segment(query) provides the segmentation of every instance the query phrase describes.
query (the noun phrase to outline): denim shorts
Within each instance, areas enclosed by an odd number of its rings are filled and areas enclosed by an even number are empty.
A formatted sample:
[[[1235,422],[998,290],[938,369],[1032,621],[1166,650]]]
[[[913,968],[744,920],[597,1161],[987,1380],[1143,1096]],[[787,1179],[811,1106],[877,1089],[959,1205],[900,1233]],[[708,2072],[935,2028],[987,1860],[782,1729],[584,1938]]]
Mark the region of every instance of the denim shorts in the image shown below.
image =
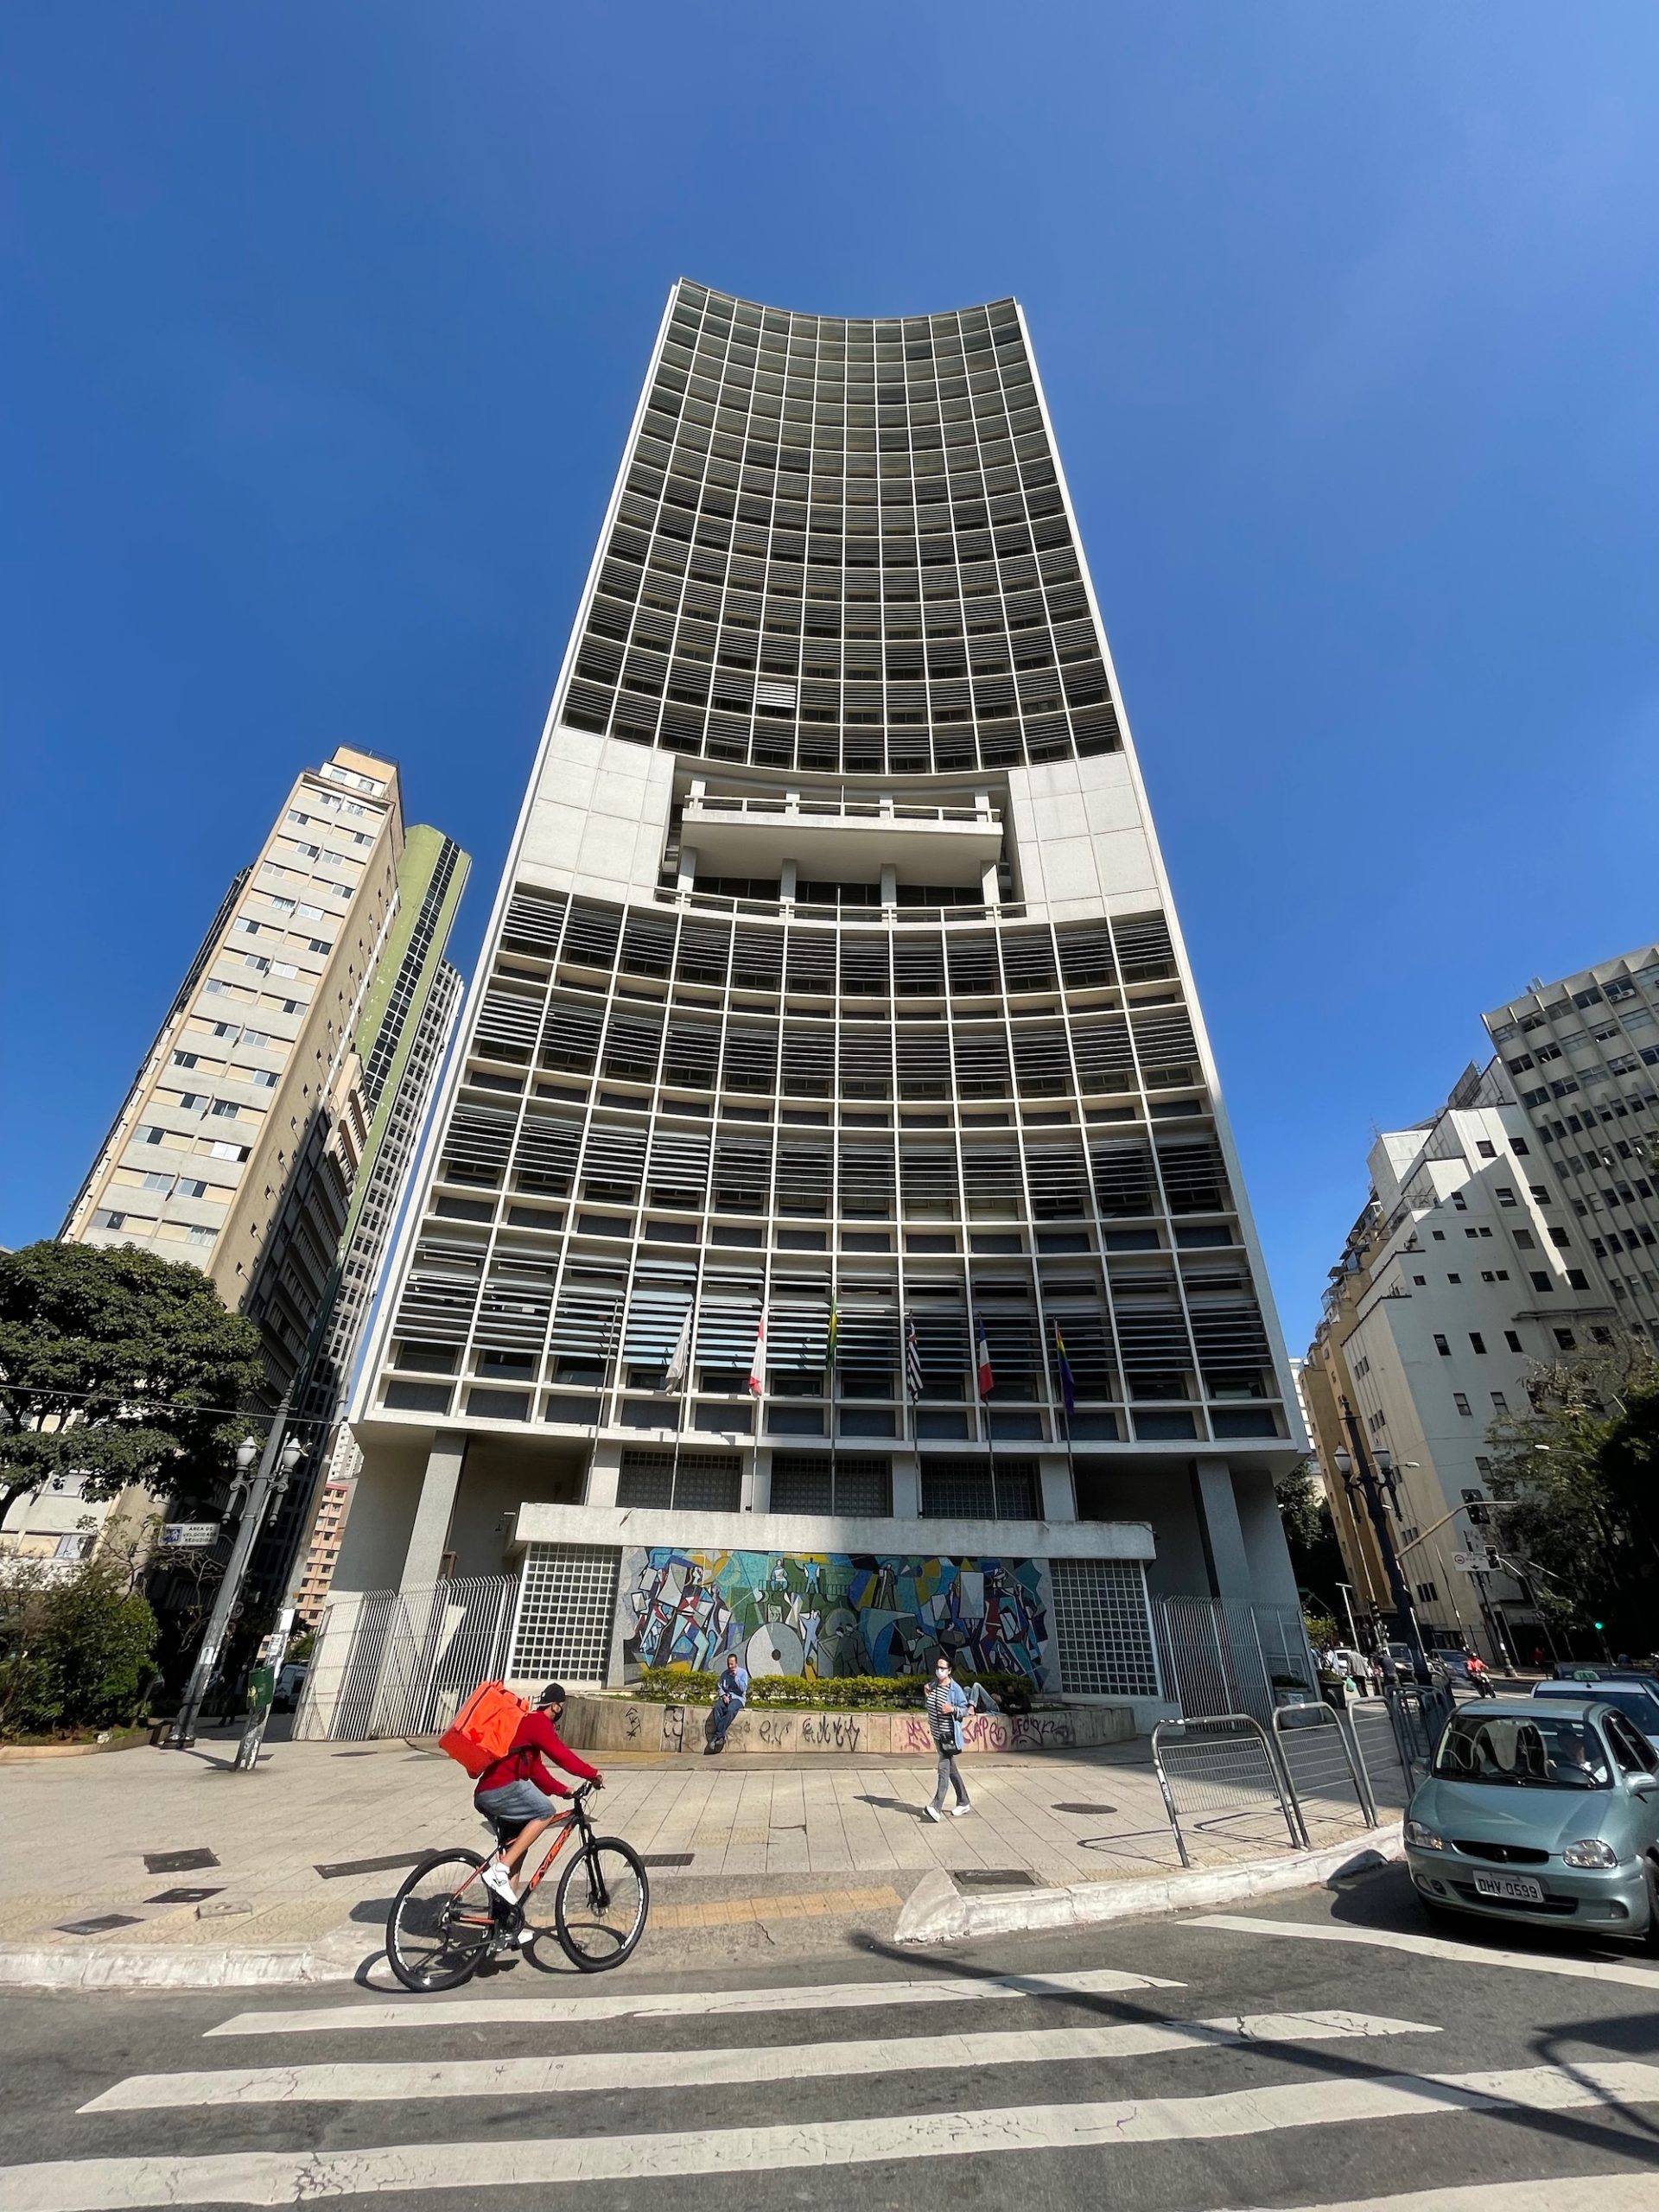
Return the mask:
[[[554,1816],[558,1809],[554,1801],[539,1786],[525,1778],[492,1789],[475,1791],[474,1803],[477,1809],[487,1817],[499,1821],[524,1823]]]

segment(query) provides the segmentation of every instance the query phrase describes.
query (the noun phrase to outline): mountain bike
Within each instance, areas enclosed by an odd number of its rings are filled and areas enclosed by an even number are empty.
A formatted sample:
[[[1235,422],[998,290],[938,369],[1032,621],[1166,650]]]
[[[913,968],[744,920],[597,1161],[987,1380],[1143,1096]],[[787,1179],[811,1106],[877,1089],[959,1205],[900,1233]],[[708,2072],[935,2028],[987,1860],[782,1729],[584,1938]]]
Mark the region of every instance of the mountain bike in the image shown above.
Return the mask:
[[[535,1947],[550,1932],[571,1963],[583,1973],[607,1970],[626,1961],[641,1940],[649,1910],[649,1884],[643,1861],[626,1840],[595,1834],[588,1810],[594,1784],[584,1783],[551,1833],[550,1847],[516,1908],[500,1904],[482,1884],[481,1873],[493,1857],[460,1847],[431,1855],[412,1872],[394,1899],[387,1918],[385,1955],[403,1986],[419,1993],[452,1989],[466,1982],[493,1954]],[[542,1885],[574,1835],[578,1845],[550,1891],[550,1910]],[[505,1847],[523,1823],[494,1821],[498,1849]],[[528,1948],[518,1942],[525,1929],[534,1932]]]

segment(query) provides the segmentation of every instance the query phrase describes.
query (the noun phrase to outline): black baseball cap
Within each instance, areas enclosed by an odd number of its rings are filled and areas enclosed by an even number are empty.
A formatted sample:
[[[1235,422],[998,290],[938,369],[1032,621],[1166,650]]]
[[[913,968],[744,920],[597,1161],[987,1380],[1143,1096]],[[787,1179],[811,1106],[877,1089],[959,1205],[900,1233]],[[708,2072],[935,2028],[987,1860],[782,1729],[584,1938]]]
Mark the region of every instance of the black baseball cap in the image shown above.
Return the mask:
[[[535,1707],[538,1709],[544,1709],[555,1706],[563,1706],[567,1700],[567,1694],[563,1685],[550,1682],[540,1691],[534,1700]]]

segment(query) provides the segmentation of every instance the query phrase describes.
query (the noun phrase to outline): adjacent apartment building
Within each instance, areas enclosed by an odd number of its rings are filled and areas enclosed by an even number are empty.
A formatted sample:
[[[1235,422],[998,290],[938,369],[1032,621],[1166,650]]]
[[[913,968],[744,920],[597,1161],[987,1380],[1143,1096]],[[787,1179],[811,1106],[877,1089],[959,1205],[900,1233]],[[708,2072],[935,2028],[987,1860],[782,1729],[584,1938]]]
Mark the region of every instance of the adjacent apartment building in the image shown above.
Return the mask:
[[[1553,983],[1533,982],[1522,996],[1484,1016],[1485,1026],[1519,1097],[1532,1132],[1567,1199],[1575,1239],[1588,1249],[1586,1264],[1611,1299],[1621,1325],[1659,1339],[1659,946],[1649,945]]]
[[[1496,1417],[1526,1411],[1526,1376],[1535,1365],[1613,1334],[1618,1309],[1594,1269],[1575,1211],[1500,1062],[1471,1068],[1438,1113],[1410,1129],[1381,1135],[1369,1155],[1372,1191],[1330,1277],[1323,1318],[1302,1373],[1310,1420],[1359,1615],[1375,1627],[1389,1611],[1389,1582],[1364,1508],[1343,1483],[1335,1453],[1363,1447],[1391,1487],[1390,1529],[1428,1643],[1478,1649],[1491,1661],[1530,1656],[1541,1637],[1541,1617],[1524,1583],[1502,1570],[1502,1510],[1488,1506],[1488,1429]]]
[[[327,763],[300,774],[256,860],[233,879],[60,1233],[93,1244],[142,1244],[203,1269],[227,1301],[259,1324],[273,1404],[290,1387],[308,1438],[326,1440],[363,1332],[371,1285],[455,1014],[460,981],[442,957],[467,867],[465,855],[435,830],[404,830],[397,772],[390,761],[342,746]],[[44,1497],[14,1507],[12,1535],[28,1549],[37,1518],[73,1512],[82,1550],[105,1515],[77,1500]],[[277,1552],[296,1543],[309,1487],[297,1484],[264,1541],[266,1573],[278,1573]]]
[[[1205,1029],[1021,313],[1015,302],[881,321],[789,314],[680,282],[671,294],[516,833],[352,1415],[363,1455],[335,1588],[429,1592],[442,1575],[518,1575],[509,1673],[603,1682],[650,1664],[715,1665],[731,1649],[762,1672],[904,1672],[946,1649],[969,1667],[1018,1669],[1069,1693],[1165,1706],[1148,1599],[1160,1592],[1295,1606],[1272,1481],[1302,1450],[1287,1371]]]

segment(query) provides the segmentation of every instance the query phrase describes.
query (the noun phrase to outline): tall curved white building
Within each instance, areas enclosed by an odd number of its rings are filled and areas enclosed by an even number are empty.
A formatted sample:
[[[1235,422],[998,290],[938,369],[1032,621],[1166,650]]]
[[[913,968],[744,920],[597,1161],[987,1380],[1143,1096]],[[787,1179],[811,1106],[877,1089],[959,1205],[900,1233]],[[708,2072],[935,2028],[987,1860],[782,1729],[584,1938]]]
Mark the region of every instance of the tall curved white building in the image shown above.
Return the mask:
[[[335,1587],[423,1589],[440,1576],[520,1571],[510,1671],[589,1681],[739,1649],[764,1671],[893,1672],[950,1649],[966,1667],[1023,1669],[1070,1694],[1162,1701],[1147,1592],[1294,1604],[1271,1478],[1300,1451],[1286,1365],[1190,974],[1020,308],[1012,300],[942,315],[860,321],[785,313],[680,282],[671,295],[497,901],[355,1412],[365,1459]]]

